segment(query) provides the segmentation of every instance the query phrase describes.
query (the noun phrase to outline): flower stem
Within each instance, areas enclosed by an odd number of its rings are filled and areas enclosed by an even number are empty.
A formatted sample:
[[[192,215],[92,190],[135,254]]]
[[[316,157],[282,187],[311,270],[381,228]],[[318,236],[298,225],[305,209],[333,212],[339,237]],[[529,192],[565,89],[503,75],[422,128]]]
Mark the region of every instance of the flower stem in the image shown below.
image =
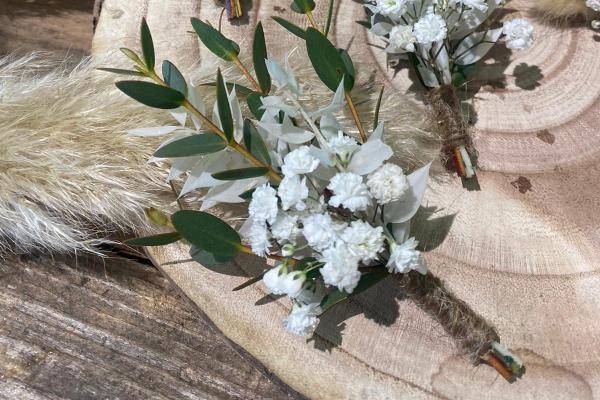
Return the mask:
[[[351,96],[349,92],[345,92],[345,97],[352,115],[352,116],[359,131],[360,136],[361,140],[363,143],[367,141],[367,137],[363,126],[359,116],[358,112]]]
[[[243,63],[238,59],[240,58],[235,57],[233,61],[233,62],[241,71],[248,80],[254,87],[257,92],[262,93],[264,94],[259,84],[258,83],[250,73]]]
[[[319,29],[312,13],[312,11],[308,10],[306,13],[308,19],[311,25],[314,29],[319,30]]]
[[[269,165],[259,160],[245,148],[234,140],[229,141],[226,136],[226,134],[211,121],[207,116],[202,113],[192,104],[186,98],[181,105],[207,125],[212,132],[222,138],[226,142],[228,146],[239,153],[254,165],[260,167],[264,167],[268,169],[267,175],[278,184],[283,178]],[[158,84],[163,86],[167,86],[163,80],[153,71],[148,71],[146,75]]]

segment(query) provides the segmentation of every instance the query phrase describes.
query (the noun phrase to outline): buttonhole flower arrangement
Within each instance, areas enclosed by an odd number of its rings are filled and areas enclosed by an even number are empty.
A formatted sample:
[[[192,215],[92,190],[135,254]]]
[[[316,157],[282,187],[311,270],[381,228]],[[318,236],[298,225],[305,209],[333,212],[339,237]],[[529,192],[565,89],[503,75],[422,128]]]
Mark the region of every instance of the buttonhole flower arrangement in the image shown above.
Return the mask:
[[[386,42],[385,52],[408,59],[417,77],[424,87],[429,89],[428,97],[438,117],[439,124],[445,138],[445,152],[453,158],[457,172],[464,178],[472,178],[475,174],[474,163],[472,158],[475,154],[462,113],[456,90],[466,82],[469,68],[480,60],[500,41],[510,50],[524,50],[532,45],[534,37],[533,27],[526,19],[517,18],[507,21],[501,26],[495,27],[490,18],[493,12],[504,5],[503,0],[368,0],[365,6],[369,16],[367,24],[371,33],[382,38]]]
[[[189,243],[191,258],[206,266],[216,266],[229,262],[240,252],[264,258],[272,266],[233,290],[239,290],[260,282],[271,294],[288,296],[294,306],[283,322],[283,328],[296,335],[311,336],[323,315],[339,303],[368,289],[387,277],[394,277],[410,296],[442,323],[449,332],[462,333],[456,337],[475,362],[487,361],[510,381],[522,373],[522,363],[508,352],[500,353],[498,339],[492,329],[449,292],[428,270],[415,238],[410,236],[410,222],[418,210],[427,186],[430,163],[408,173],[390,160],[395,153],[385,142],[385,128],[377,113],[370,129],[364,124],[352,98],[356,71],[348,53],[335,47],[327,37],[331,18],[320,28],[312,15],[315,4],[308,0],[295,0],[293,9],[307,17],[311,27],[303,29],[282,18],[273,18],[283,27],[302,39],[315,73],[331,93],[331,101],[320,109],[310,109],[302,99],[303,86],[290,67],[290,54],[282,62],[268,56],[261,22],[256,25],[252,46],[253,75],[239,57],[240,47],[208,23],[193,18],[190,22],[203,44],[218,57],[235,65],[250,87],[229,84],[218,69],[214,86],[216,101],[209,109],[202,100],[201,87],[192,87],[174,64],[166,60],[162,64],[162,77],[156,72],[154,48],[151,33],[145,21],[141,25],[141,55],[127,48],[121,51],[135,63],[131,70],[103,68],[109,72],[145,79],[117,81],[116,86],[128,96],[150,107],[170,110],[178,125],[138,129],[149,135],[170,135],[154,153],[155,159],[172,159],[171,176],[189,173],[181,195],[196,190],[204,190],[200,210],[182,208],[169,216],[156,209],[148,209],[148,217],[170,232],[129,240],[128,245],[159,246],[181,241]],[[236,229],[206,210],[223,203],[242,204],[247,209]],[[357,136],[341,125],[338,116],[346,108],[351,114]],[[239,99],[244,97],[250,115],[244,115]]]

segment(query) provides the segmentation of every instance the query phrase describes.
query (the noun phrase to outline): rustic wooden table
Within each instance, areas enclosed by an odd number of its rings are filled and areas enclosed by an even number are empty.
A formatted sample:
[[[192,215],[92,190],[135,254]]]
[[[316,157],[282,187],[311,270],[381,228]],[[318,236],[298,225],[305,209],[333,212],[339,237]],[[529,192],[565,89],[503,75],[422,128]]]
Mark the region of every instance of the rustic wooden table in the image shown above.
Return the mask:
[[[0,399],[223,399],[227,398],[250,399],[263,398],[276,399],[301,398],[244,351],[224,337],[204,314],[180,294],[179,290],[150,265],[142,260],[118,258],[53,258],[45,256],[0,258]],[[93,1],[51,0],[5,0],[0,3],[0,55],[13,51],[56,51],[77,57],[89,52],[92,35]]]

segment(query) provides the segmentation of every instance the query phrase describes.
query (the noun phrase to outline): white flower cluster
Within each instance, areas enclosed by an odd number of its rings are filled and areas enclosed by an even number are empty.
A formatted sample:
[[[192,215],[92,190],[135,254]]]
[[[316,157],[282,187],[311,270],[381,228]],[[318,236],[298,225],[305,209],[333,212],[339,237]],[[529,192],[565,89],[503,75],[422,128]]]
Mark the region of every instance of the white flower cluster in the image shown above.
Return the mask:
[[[489,17],[494,10],[503,5],[503,0],[368,0],[365,5],[371,12],[371,33],[384,38],[387,43],[386,52],[395,54],[412,53],[417,64],[417,73],[428,87],[434,87],[452,83],[452,76],[457,67],[473,64],[483,58],[496,42],[504,35],[506,45],[509,49],[520,50],[529,48],[533,43],[533,26],[524,19],[516,19],[505,22],[503,27],[494,29],[477,30]],[[587,0],[589,7],[600,7],[598,0]]]
[[[406,273],[413,270],[426,274],[426,266],[416,247],[417,242],[403,235],[396,237],[394,226],[405,226],[416,210],[423,194],[428,166],[407,176],[400,166],[387,162],[394,152],[382,141],[383,125],[379,125],[364,144],[345,133],[334,114],[343,107],[343,81],[327,109],[311,112],[304,109],[299,100],[299,86],[288,68],[268,59],[268,65],[280,90],[279,94],[263,100],[264,113],[258,124],[259,131],[270,148],[282,177],[278,185],[263,183],[255,187],[248,208],[249,216],[242,231],[253,252],[262,257],[275,257],[279,263],[264,274],[262,281],[271,294],[288,296],[294,303],[293,310],[283,323],[288,331],[302,335],[310,335],[317,325],[324,293],[315,296],[315,287],[319,286],[347,293],[354,293],[364,274],[363,269],[381,268],[392,273]],[[382,10],[391,14],[404,8],[408,1],[378,2]],[[295,114],[296,123],[290,124],[281,119],[280,111]],[[297,119],[304,119],[307,128],[302,128]],[[431,20],[430,24],[443,23]]]

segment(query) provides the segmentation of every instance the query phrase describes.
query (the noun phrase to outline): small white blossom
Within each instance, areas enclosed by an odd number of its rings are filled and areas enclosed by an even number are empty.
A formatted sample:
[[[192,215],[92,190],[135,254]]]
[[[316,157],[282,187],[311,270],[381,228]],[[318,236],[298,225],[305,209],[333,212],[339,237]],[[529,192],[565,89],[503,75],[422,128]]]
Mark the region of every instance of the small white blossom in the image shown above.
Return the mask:
[[[342,131],[338,131],[337,136],[332,136],[328,141],[329,146],[333,152],[343,163],[347,163],[350,159],[353,153],[360,147],[356,139],[346,135],[344,135]]]
[[[337,241],[335,245],[323,251],[320,261],[326,264],[319,270],[322,276],[325,284],[336,286],[340,290],[350,293],[354,290],[360,279],[361,275],[358,269],[358,260],[349,250],[346,244],[342,241]]]
[[[337,173],[331,180],[327,188],[331,190],[334,194],[329,200],[329,204],[335,207],[343,206],[353,212],[358,211],[365,210],[371,202],[370,194],[366,185],[364,184],[361,176],[350,172]]]
[[[279,265],[271,269],[265,273],[262,280],[267,288],[272,294],[279,295],[285,294],[292,298],[298,297],[302,291],[302,287],[306,279],[306,275],[300,271],[287,272],[287,268],[282,264]]]
[[[308,197],[309,191],[307,186],[305,177],[301,179],[296,175],[292,176],[285,176],[280,183],[278,190],[278,195],[282,202],[282,210],[288,210],[292,207],[299,211],[303,211],[306,207],[303,201]]]
[[[399,199],[407,192],[409,185],[406,177],[403,172],[402,168],[394,164],[386,163],[368,176],[367,185],[372,195],[381,205],[390,203]]]
[[[276,221],[271,227],[271,232],[273,236],[280,244],[287,241],[288,242],[295,243],[295,240],[299,233],[299,229],[297,225],[298,220],[298,216],[291,216],[285,213],[280,212],[277,217]]]
[[[595,11],[600,12],[600,0],[586,0],[586,3],[587,7],[588,7]]]
[[[440,15],[432,13],[429,13],[420,18],[418,22],[414,26],[414,37],[419,44],[426,45],[430,45],[435,42],[439,42],[445,38],[447,33],[447,28],[446,23]]]
[[[321,251],[330,247],[331,247],[338,237],[336,226],[329,214],[315,214],[308,217],[303,220],[303,228],[302,232],[308,243],[314,250]]]
[[[375,13],[394,18],[398,18],[403,15],[406,11],[407,4],[412,0],[376,0],[374,6],[371,8]]]
[[[476,9],[482,12],[486,12],[488,9],[488,5],[486,1],[487,0],[451,0],[449,3],[450,6],[462,5],[468,8],[469,9]]]
[[[522,50],[527,49],[533,45],[533,38],[534,28],[527,20],[518,18],[503,22],[503,32],[506,36],[506,47],[515,50]]]
[[[269,234],[268,230],[264,224],[259,222],[255,221],[250,228],[248,235],[248,239],[253,253],[263,258],[269,251],[270,242],[269,239]]]
[[[274,223],[278,212],[276,191],[268,184],[265,184],[256,188],[252,195],[252,199],[248,208],[250,218],[255,222],[264,223],[265,221],[271,224]]]
[[[311,335],[317,327],[319,320],[317,316],[321,313],[321,309],[319,303],[312,303],[303,305],[295,304],[291,312],[283,321],[284,328],[291,333],[305,337]]]
[[[412,237],[400,245],[395,243],[391,245],[391,254],[387,266],[390,273],[406,273],[411,270],[415,270],[424,275],[427,273],[427,267],[420,253],[416,248],[418,244],[414,237]]]
[[[310,173],[314,171],[319,166],[319,160],[310,154],[310,150],[308,146],[301,146],[287,154],[284,158],[284,163],[282,167],[282,171],[285,176],[291,176]]]
[[[351,223],[350,226],[345,229],[341,235],[341,239],[346,243],[349,252],[356,257],[359,261],[368,262],[376,259],[378,254],[383,250],[384,240],[383,231],[383,227],[373,227],[368,223],[361,220],[356,220]]]
[[[393,27],[389,34],[389,44],[387,48],[386,47],[386,52],[395,53],[407,51],[408,52],[415,52],[415,46],[414,44],[416,40],[413,34],[413,27],[406,25],[398,25]]]

